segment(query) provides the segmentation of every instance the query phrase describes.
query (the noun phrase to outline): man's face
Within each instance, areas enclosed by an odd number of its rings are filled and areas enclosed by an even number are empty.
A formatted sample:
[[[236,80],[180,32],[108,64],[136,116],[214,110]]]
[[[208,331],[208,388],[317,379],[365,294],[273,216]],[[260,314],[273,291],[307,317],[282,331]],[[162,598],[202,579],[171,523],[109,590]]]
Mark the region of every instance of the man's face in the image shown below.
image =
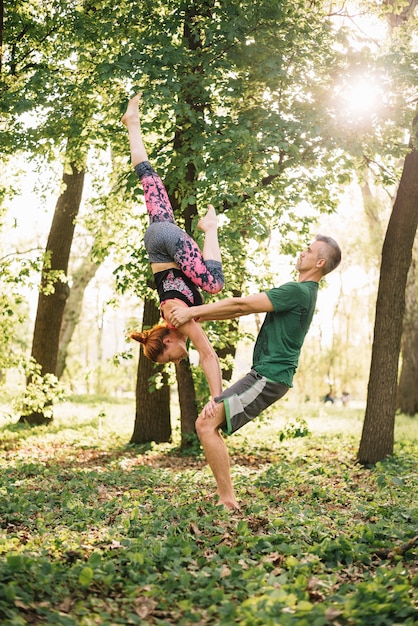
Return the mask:
[[[296,267],[299,272],[309,270],[314,268],[319,259],[319,251],[322,244],[318,241],[314,241],[307,249],[301,252],[296,264]]]

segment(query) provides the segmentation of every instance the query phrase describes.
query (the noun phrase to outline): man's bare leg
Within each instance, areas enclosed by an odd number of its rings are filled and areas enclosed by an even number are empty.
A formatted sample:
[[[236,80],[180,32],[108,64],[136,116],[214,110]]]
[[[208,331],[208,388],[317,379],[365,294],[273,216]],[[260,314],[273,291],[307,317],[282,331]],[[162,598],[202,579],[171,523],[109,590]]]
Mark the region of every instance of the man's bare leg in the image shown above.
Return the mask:
[[[127,127],[128,131],[132,164],[134,168],[139,163],[149,160],[147,154],[143,141],[139,118],[139,103],[142,96],[138,93],[136,96],[129,101],[126,111],[121,120],[123,124]]]
[[[205,238],[202,255],[205,260],[213,260],[221,262],[221,254],[218,239],[218,226],[216,213],[213,205],[209,204],[208,206],[208,210],[205,216],[198,221],[198,228],[204,232],[205,232]]]
[[[216,406],[216,413],[214,418],[199,416],[196,425],[196,430],[203,447],[207,461],[215,478],[217,485],[217,491],[220,503],[229,509],[240,509],[235,495],[232,483],[230,471],[230,461],[228,451],[224,439],[218,430],[225,421],[225,414],[223,402]]]

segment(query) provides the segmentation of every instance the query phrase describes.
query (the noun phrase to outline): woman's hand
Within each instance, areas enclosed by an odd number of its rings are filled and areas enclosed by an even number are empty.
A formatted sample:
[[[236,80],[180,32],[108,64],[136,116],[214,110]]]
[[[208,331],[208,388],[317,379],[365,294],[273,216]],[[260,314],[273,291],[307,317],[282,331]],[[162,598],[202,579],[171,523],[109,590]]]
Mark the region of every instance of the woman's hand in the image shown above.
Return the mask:
[[[207,418],[212,419],[215,417],[215,413],[217,405],[216,401],[212,398],[203,408],[200,415],[202,419],[206,419]]]

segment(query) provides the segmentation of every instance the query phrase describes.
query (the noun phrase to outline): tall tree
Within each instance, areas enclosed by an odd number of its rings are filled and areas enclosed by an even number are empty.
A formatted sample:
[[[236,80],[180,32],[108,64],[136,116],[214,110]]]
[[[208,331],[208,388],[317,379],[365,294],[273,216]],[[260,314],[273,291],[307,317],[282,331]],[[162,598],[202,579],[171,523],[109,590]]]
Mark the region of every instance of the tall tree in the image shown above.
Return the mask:
[[[405,313],[403,327],[401,358],[401,370],[399,378],[398,393],[398,408],[404,413],[412,416],[418,413],[418,238],[416,235],[413,249],[412,260],[408,275],[405,298]]]
[[[399,379],[398,392],[398,408],[403,412],[410,415],[418,414],[418,326],[417,303],[418,277],[417,265],[418,259],[418,241],[416,237],[413,249],[412,261],[408,277],[405,298],[405,312],[401,350],[401,358],[402,366]],[[406,24],[412,22],[414,27],[414,13],[418,4],[418,0],[409,0],[401,6],[397,6],[392,0],[388,0],[388,4],[393,8],[388,17],[391,31],[395,32]],[[415,25],[417,20],[415,15]]]
[[[377,301],[372,356],[365,419],[358,454],[358,461],[363,464],[373,464],[393,453],[395,416],[397,405],[397,386],[398,368],[405,304],[405,291],[408,273],[411,262],[413,245],[418,223],[418,155],[417,142],[418,116],[413,124],[413,139],[409,153],[405,157],[403,170],[383,245]]]
[[[405,308],[407,278],[412,259],[413,246],[418,223],[418,153],[417,149],[418,113],[416,109],[412,124],[410,148],[404,160],[402,173],[383,245],[377,301],[371,366],[369,380],[366,412],[358,454],[358,461],[363,464],[372,464],[392,454],[394,446],[394,429],[398,395],[398,373]],[[411,37],[414,33],[413,15],[417,4],[416,0],[410,0],[401,6],[391,0],[385,2],[392,10],[385,13],[391,34],[396,33],[396,37],[392,36],[393,50],[398,59],[402,59]],[[411,84],[406,83],[406,93]]]
[[[0,0],[0,76],[2,71],[3,55],[3,42],[4,20],[4,0]]]
[[[34,330],[31,356],[34,362],[41,366],[40,374],[43,378],[46,374],[56,375],[57,370],[59,341],[64,310],[69,293],[67,270],[75,226],[75,220],[79,210],[83,188],[85,171],[76,167],[75,163],[70,163],[68,173],[64,170],[63,177],[63,190],[57,202],[46,248]],[[44,415],[41,407],[33,408],[30,402],[24,406],[20,420],[32,424],[41,424],[50,421],[51,417]],[[33,380],[29,373],[28,384]]]

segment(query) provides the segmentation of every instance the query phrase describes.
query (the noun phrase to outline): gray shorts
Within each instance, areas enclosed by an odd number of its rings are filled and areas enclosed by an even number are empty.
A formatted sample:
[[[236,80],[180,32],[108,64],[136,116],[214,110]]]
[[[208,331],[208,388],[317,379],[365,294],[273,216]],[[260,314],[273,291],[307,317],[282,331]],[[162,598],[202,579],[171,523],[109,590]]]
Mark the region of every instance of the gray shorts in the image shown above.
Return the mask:
[[[285,395],[289,388],[287,385],[271,381],[259,374],[255,370],[251,370],[248,374],[227,389],[219,396],[214,399],[218,403],[224,402],[226,418],[226,423],[221,429],[228,435],[236,431],[259,415],[265,409]]]
[[[179,241],[183,239],[185,235],[184,231],[175,224],[167,221],[168,222],[154,222],[149,225],[144,236],[144,244],[147,251],[150,263],[166,263],[173,262],[179,245]]]

